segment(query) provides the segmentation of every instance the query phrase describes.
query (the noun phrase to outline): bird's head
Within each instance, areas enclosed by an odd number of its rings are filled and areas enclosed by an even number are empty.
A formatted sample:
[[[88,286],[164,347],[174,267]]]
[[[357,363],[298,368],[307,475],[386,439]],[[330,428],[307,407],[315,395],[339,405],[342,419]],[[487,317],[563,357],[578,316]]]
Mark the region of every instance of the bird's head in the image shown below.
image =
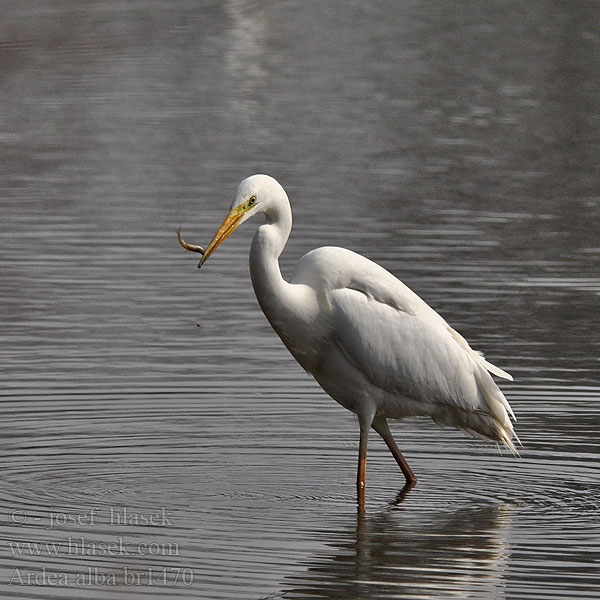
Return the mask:
[[[237,193],[226,218],[207,247],[198,266],[200,268],[217,247],[244,222],[256,214],[261,213],[268,214],[270,209],[283,197],[288,198],[281,185],[272,177],[262,174],[258,174],[247,178],[240,183]]]

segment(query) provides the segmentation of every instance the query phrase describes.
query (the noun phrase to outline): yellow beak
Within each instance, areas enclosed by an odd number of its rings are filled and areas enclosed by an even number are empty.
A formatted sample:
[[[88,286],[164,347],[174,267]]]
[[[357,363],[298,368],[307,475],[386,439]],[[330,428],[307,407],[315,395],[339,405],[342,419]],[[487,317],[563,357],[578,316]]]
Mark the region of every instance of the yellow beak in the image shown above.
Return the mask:
[[[231,210],[218,230],[208,245],[198,266],[199,269],[208,258],[229,235],[240,225],[242,218],[248,210],[242,205]]]

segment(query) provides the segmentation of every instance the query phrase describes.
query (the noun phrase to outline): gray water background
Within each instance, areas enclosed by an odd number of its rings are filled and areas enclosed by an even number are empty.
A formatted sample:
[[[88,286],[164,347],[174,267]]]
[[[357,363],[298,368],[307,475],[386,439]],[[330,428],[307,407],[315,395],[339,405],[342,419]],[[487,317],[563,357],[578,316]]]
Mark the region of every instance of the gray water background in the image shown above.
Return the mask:
[[[512,599],[600,597],[599,171],[600,13],[597,2],[285,1],[19,1],[5,1],[0,9],[0,351],[0,593],[3,598],[408,598]],[[304,252],[325,243],[349,247],[382,264],[415,290],[491,360],[516,378],[501,384],[518,417],[521,459],[499,454],[494,447],[421,419],[394,424],[393,432],[419,478],[419,485],[402,499],[402,476],[382,443],[373,436],[369,454],[366,513],[357,516],[354,484],[358,439],[356,419],[326,396],[289,356],[256,305],[248,274],[247,251],[256,224],[248,223],[220,248],[201,273],[175,240],[179,224],[187,241],[206,244],[225,215],[240,180],[257,171],[278,177],[291,198],[296,223],[281,265],[286,273]]]

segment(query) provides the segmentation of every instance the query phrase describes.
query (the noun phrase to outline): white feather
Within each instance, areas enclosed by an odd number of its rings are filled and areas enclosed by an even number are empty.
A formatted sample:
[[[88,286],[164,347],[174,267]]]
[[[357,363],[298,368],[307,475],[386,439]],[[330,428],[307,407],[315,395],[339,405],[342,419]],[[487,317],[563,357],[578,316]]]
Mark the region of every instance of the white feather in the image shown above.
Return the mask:
[[[250,249],[250,271],[257,298],[267,318],[292,354],[335,400],[358,415],[361,428],[360,461],[358,483],[359,499],[364,491],[364,473],[368,431],[371,426],[384,438],[402,469],[410,486],[417,480],[391,438],[385,418],[402,418],[415,415],[427,415],[442,425],[452,425],[474,435],[500,442],[516,453],[513,439],[517,440],[510,419],[514,415],[506,399],[489,373],[512,380],[509,374],[488,362],[436,312],[404,284],[382,267],[349,250],[333,247],[320,248],[305,255],[299,262],[290,283],[282,279],[278,259],[291,232],[292,216],[287,194],[273,178],[258,174],[242,182],[228,216],[206,249],[201,265],[238,225],[257,213],[264,213],[267,222],[258,228]]]

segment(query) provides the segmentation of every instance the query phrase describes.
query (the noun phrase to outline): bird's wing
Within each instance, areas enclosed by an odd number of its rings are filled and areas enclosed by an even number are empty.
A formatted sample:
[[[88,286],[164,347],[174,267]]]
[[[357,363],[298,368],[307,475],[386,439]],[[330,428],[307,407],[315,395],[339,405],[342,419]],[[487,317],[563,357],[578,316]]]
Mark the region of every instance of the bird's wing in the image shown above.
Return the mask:
[[[347,356],[374,384],[389,392],[403,394],[416,398],[424,396],[439,401],[471,404],[478,395],[476,387],[482,371],[489,371],[500,377],[512,379],[509,374],[486,361],[480,353],[473,350],[462,336],[448,325],[444,319],[414,292],[385,269],[362,256],[344,249],[334,248],[323,248],[308,254],[311,274],[319,273],[328,280],[316,282],[319,289],[330,288],[328,296],[335,322],[336,342]]]
[[[334,317],[337,342],[343,351],[373,383],[390,392],[401,393],[408,391],[400,388],[406,385],[422,392],[429,385],[429,394],[438,398],[456,398],[458,393],[471,386],[474,371],[482,368],[504,378],[513,379],[509,374],[486,361],[480,353],[473,350],[462,336],[448,325],[441,316],[407,286],[381,266],[358,254],[346,249],[334,247],[324,247],[308,252],[298,264],[292,281],[306,283],[319,291],[324,291]]]
[[[329,296],[334,323],[335,342],[346,357],[374,386],[391,394],[404,396],[428,403],[440,403],[458,405],[467,410],[474,410],[478,401],[478,396],[474,373],[477,369],[476,360],[457,342],[443,322],[427,313],[410,313],[355,288],[340,288],[331,292]]]
[[[514,416],[508,403],[488,372],[508,378],[508,374],[487,362],[480,353],[473,350],[462,336],[452,329],[438,313],[388,271],[358,254],[340,248],[322,248],[307,255],[301,260],[295,275],[297,281],[306,283],[322,295],[322,305],[330,315],[330,331],[337,346],[349,362],[374,386],[393,396],[404,396],[424,405],[422,414],[431,414],[435,420],[460,427],[471,433],[478,432],[493,439],[502,440],[509,448],[514,449],[511,439],[513,433],[508,414]]]

